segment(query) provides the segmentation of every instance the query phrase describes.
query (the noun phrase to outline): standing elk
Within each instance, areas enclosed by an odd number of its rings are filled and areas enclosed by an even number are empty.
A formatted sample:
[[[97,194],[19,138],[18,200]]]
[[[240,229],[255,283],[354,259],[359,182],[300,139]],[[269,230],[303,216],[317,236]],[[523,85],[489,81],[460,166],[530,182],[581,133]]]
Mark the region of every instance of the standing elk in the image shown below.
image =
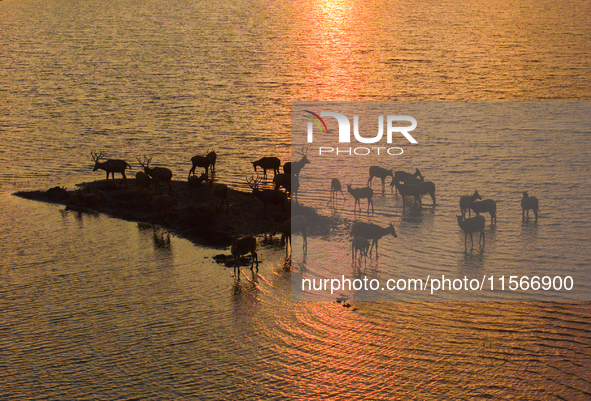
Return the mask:
[[[266,218],[267,205],[277,205],[281,206],[284,212],[287,213],[286,207],[287,199],[287,194],[281,191],[277,190],[259,190],[260,179],[254,179],[248,180],[248,177],[246,180],[249,186],[252,190],[253,195],[262,201],[264,205],[264,218]]]
[[[160,181],[166,182],[169,188],[169,194],[172,193],[171,182],[172,176],[172,172],[170,169],[163,167],[148,167],[153,157],[147,158],[145,155],[143,163],[138,157],[137,159],[140,164],[144,169],[144,172],[153,178],[155,187],[159,193],[158,185]]]
[[[390,184],[391,188],[395,187],[395,183],[413,184],[424,180],[424,178],[418,168],[416,168],[414,173],[409,173],[402,171],[396,171],[392,180]]]
[[[173,208],[172,203],[172,198],[168,195],[157,195],[152,198],[152,207],[155,215],[161,217],[165,224],[169,218]]]
[[[478,232],[480,233],[479,242],[479,246],[481,240],[483,249],[485,244],[485,237],[484,232],[485,220],[484,216],[479,215],[472,218],[465,219],[461,216],[456,216],[457,218],[458,224],[465,234],[465,252],[467,249],[467,237],[470,233],[471,242],[473,248],[473,233]]]
[[[347,183],[347,188],[349,193],[354,197],[355,201],[354,208],[354,212],[356,209],[358,203],[359,205],[359,209],[361,213],[361,209],[360,200],[367,198],[368,200],[368,214],[369,212],[369,208],[371,204],[372,212],[374,211],[372,198],[373,196],[373,191],[370,187],[357,188],[353,189],[351,185]]]
[[[382,187],[386,186],[385,185],[385,181],[386,177],[393,177],[393,170],[391,169],[385,169],[381,167],[377,166],[370,166],[369,171],[369,177],[367,185],[370,186],[374,177],[376,177],[380,178],[382,183]]]
[[[228,193],[229,191],[227,185],[222,183],[213,183],[211,180],[209,183],[211,192],[216,202],[216,211],[220,210],[221,211],[225,202],[228,209],[226,213],[229,213],[229,208]]]
[[[378,242],[384,235],[391,234],[394,238],[398,238],[392,223],[387,227],[383,228],[375,224],[362,222],[355,222],[352,227],[352,232],[353,237],[363,237],[368,240],[372,240],[371,246],[369,250],[371,257],[371,253],[374,246],[376,250],[376,259],[378,256]]]
[[[523,193],[523,197],[521,201],[522,213],[522,219],[527,210],[527,215],[529,218],[529,209],[533,210],[535,217],[536,221],[538,218],[538,212],[540,212],[538,205],[539,203],[538,199],[536,197],[528,195],[528,191],[524,191]]]
[[[496,212],[496,202],[491,199],[487,199],[480,201],[475,201],[471,203],[470,208],[475,212],[477,216],[481,213],[489,212],[491,219],[491,224],[495,223],[496,223],[497,219]]]
[[[140,194],[144,189],[148,189],[150,185],[154,185],[154,180],[147,174],[141,171],[138,171],[135,176],[136,182],[137,190]]]
[[[263,168],[263,174],[266,179],[267,171],[273,169],[274,175],[279,174],[279,168],[281,164],[280,159],[276,157],[264,157],[252,163],[255,172],[257,171],[257,167]]]
[[[422,186],[418,182],[414,184],[406,184],[395,182],[394,184],[398,192],[401,196],[403,201],[403,209],[405,208],[408,197],[414,197],[415,201],[419,203],[419,207],[422,208],[422,201],[421,196],[424,194]]]
[[[237,240],[232,243],[231,248],[231,253],[234,259],[234,275],[239,281],[240,277],[240,268],[239,263],[241,256],[250,253],[251,255],[251,264],[250,268],[254,275],[253,265],[256,261],[256,269],[258,274],[258,256],[256,250],[256,238],[252,236],[247,236]]]
[[[121,173],[123,181],[125,184],[125,189],[127,186],[125,171],[126,169],[131,167],[126,161],[117,159],[110,159],[103,162],[98,161],[105,155],[101,152],[99,155],[95,152],[91,152],[92,159],[95,163],[93,171],[100,169],[106,171],[106,180],[108,183],[109,175],[110,173],[114,182],[114,173],[116,172]]]
[[[478,193],[476,189],[473,194],[474,195],[465,195],[460,197],[459,203],[463,219],[465,218],[465,214],[467,210],[469,214],[469,217],[471,217],[471,207],[472,203],[478,199],[482,200],[482,198]]]
[[[189,177],[195,174],[195,169],[198,167],[204,168],[206,173],[211,170],[212,177],[213,177],[217,155],[214,151],[210,151],[204,156],[200,156],[198,155],[191,158],[192,166],[189,173]]]
[[[338,190],[341,194],[344,200],[345,200],[345,198],[344,193],[342,189],[341,183],[338,178],[333,178],[331,181],[331,188],[330,193],[331,197],[330,198],[331,200],[335,198],[336,198],[336,193]]]
[[[363,256],[367,257],[369,248],[370,246],[369,240],[362,236],[358,236],[353,238],[352,243],[352,261],[356,260],[357,252],[358,250],[360,254],[359,260],[361,260],[362,255]]]
[[[274,235],[277,233],[282,233],[282,244],[285,240],[286,252],[286,257],[287,255],[288,248],[291,248],[291,238],[292,234],[301,233],[303,238],[303,252],[307,252],[307,219],[301,215],[297,215],[286,221],[282,225],[278,225],[275,229],[272,235]]]
[[[304,154],[300,160],[295,162],[286,162],[283,167],[283,170],[285,174],[292,175],[296,177],[298,177],[300,172],[304,168],[305,164],[309,164],[310,162],[307,157],[308,156]]]

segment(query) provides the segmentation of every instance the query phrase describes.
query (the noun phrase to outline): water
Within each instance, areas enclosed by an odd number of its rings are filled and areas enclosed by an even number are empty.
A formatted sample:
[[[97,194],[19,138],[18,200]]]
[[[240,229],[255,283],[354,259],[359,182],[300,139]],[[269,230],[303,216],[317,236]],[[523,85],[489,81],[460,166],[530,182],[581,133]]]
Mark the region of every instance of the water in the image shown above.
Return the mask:
[[[283,272],[283,250],[264,246],[257,284],[246,280],[236,289],[230,270],[215,264],[210,257],[221,252],[200,248],[164,232],[100,216],[63,212],[61,207],[22,200],[9,195],[18,189],[41,189],[103,178],[92,170],[91,150],[102,150],[110,157],[125,158],[138,168],[134,158],[153,154],[153,163],[171,167],[176,179],[188,174],[190,157],[214,147],[220,156],[218,176],[233,187],[246,188],[244,176],[252,171],[247,162],[268,154],[289,158],[291,100],[589,100],[589,2],[462,2],[324,1],[147,2],[112,1],[107,4],[85,1],[75,3],[8,0],[0,3],[0,94],[0,193],[1,251],[0,276],[0,396],[4,399],[279,399],[291,398],[394,399],[588,399],[591,392],[589,372],[590,319],[588,303],[354,303],[355,311],[333,303],[291,303],[289,273]],[[439,224],[446,207],[422,213],[417,227]],[[496,259],[503,240],[499,229],[497,247],[487,248],[486,258]],[[506,214],[499,216],[498,226],[521,230]],[[456,188],[437,201],[451,206]],[[538,235],[553,229],[540,221]],[[463,192],[471,190],[472,171],[468,176]],[[433,169],[427,177],[444,182]],[[461,247],[461,238],[453,238],[454,247]],[[443,153],[451,163],[456,155]]]

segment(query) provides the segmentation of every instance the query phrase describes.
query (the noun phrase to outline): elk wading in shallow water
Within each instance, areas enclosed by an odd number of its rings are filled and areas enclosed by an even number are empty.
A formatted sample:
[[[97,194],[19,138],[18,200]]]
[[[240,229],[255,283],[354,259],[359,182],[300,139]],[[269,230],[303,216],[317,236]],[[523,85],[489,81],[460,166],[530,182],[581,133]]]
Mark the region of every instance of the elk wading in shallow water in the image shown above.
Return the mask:
[[[485,237],[484,232],[485,220],[484,216],[478,215],[473,218],[469,218],[464,220],[462,216],[457,216],[456,215],[459,227],[464,231],[465,235],[465,252],[467,249],[467,237],[470,233],[471,242],[473,248],[473,233],[478,232],[480,233],[479,242],[479,246],[481,241],[482,241],[483,250],[485,245]]]
[[[354,208],[354,212],[356,209],[358,203],[359,205],[359,209],[361,213],[361,208],[360,199],[368,199],[368,214],[369,212],[369,208],[371,204],[372,212],[374,211],[372,198],[373,196],[373,191],[370,187],[357,188],[353,189],[351,185],[347,183],[347,188],[349,193],[354,197],[355,201]]]
[[[370,244],[368,240],[364,237],[362,236],[358,236],[353,238],[352,243],[352,251],[351,249],[352,257],[352,261],[355,261],[357,255],[357,251],[361,252],[359,258],[360,262],[363,256],[367,257]]]
[[[262,158],[252,163],[255,172],[257,171],[257,167],[263,168],[263,175],[266,179],[267,174],[267,170],[273,170],[274,174],[275,175],[279,173],[279,168],[281,164],[280,159],[276,157],[262,157]]]
[[[523,193],[523,197],[521,201],[522,213],[522,219],[527,210],[527,215],[529,218],[529,209],[533,210],[535,215],[535,219],[538,219],[538,212],[540,212],[538,205],[539,203],[537,198],[533,196],[528,196],[528,191],[524,191]]]
[[[369,171],[369,178],[367,184],[367,186],[371,186],[373,178],[376,177],[380,178],[382,183],[382,187],[386,186],[385,185],[385,181],[386,177],[393,177],[393,170],[391,169],[385,169],[378,166],[370,166]]]
[[[125,188],[127,188],[125,170],[132,167],[128,163],[123,160],[115,159],[110,159],[103,162],[98,161],[105,155],[101,152],[99,155],[95,152],[91,152],[91,155],[95,164],[93,171],[100,169],[106,171],[106,180],[108,183],[109,175],[110,173],[114,182],[114,173],[116,172],[121,173],[123,181],[125,184]]]
[[[475,190],[473,194],[474,195],[467,195],[461,196],[460,200],[459,201],[460,208],[462,215],[462,219],[465,219],[465,214],[467,210],[469,214],[469,217],[471,217],[471,204],[478,199],[482,200],[482,197],[479,195],[477,190]]]
[[[395,183],[413,184],[425,180],[418,168],[416,168],[413,174],[402,171],[396,171],[392,180],[390,184],[391,188],[395,187]]]
[[[376,260],[378,256],[378,242],[384,235],[391,234],[394,238],[398,238],[392,223],[387,227],[383,228],[375,224],[360,222],[355,222],[352,227],[352,231],[351,232],[354,238],[360,236],[372,241],[370,249],[370,257],[373,248],[375,245],[376,253]]]
[[[252,236],[247,236],[237,240],[232,243],[231,248],[231,253],[234,259],[234,275],[239,281],[240,277],[240,270],[239,261],[242,255],[249,253],[251,254],[251,264],[250,268],[254,275],[253,267],[256,261],[256,269],[258,274],[258,256],[256,250],[256,238]]]
[[[307,252],[307,220],[304,216],[298,215],[286,221],[282,224],[277,226],[276,227],[272,235],[274,235],[277,233],[282,233],[281,242],[285,241],[286,253],[287,256],[288,248],[291,248],[291,240],[292,234],[301,233],[303,238],[303,252]]]
[[[491,219],[491,224],[495,223],[496,223],[497,219],[496,212],[496,202],[491,199],[487,199],[480,201],[475,201],[471,203],[470,208],[475,212],[477,216],[481,213],[489,212]]]
[[[333,199],[336,199],[336,193],[338,190],[341,194],[344,200],[345,200],[344,191],[343,193],[341,183],[337,178],[333,178],[331,181],[330,199],[329,202]]]
[[[159,182],[166,182],[169,188],[169,194],[172,193],[171,182],[172,176],[172,172],[170,169],[163,167],[153,167],[155,168],[148,167],[153,157],[147,158],[145,155],[143,163],[138,157],[137,159],[140,164],[144,169],[144,172],[154,179],[154,184],[159,192],[158,186]]]
[[[214,150],[210,152],[208,152],[206,156],[200,156],[198,155],[191,158],[192,166],[189,173],[189,177],[195,174],[195,169],[198,167],[204,168],[206,174],[211,169],[212,179],[215,170],[215,166],[217,155]]]

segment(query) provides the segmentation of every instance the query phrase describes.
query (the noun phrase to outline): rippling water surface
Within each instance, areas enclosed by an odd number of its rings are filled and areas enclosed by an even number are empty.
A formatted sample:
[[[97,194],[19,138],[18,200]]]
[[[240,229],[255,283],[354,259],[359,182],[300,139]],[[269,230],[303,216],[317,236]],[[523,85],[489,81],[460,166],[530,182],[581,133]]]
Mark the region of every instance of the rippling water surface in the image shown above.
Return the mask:
[[[0,139],[0,334],[0,399],[465,399],[587,399],[591,396],[590,359],[591,332],[589,303],[354,303],[350,309],[335,303],[291,303],[290,273],[283,270],[283,249],[262,245],[260,273],[236,286],[229,270],[210,259],[221,250],[202,249],[162,230],[100,216],[63,211],[63,207],[35,203],[10,196],[16,189],[41,189],[103,178],[102,173],[93,173],[90,150],[103,150],[109,157],[126,158],[137,169],[136,156],[153,155],[153,163],[171,167],[176,178],[188,174],[190,157],[214,147],[220,156],[217,177],[237,188],[245,188],[244,175],[252,171],[247,161],[266,155],[278,155],[285,161],[290,155],[290,102],[294,100],[590,100],[590,2],[579,0],[558,3],[549,1],[498,2],[494,0],[457,2],[323,0],[313,1],[146,1],[74,2],[7,0],[0,3]],[[511,235],[541,237],[548,246],[559,246],[561,230],[549,223],[576,206],[585,213],[589,205],[568,202],[566,182],[586,197],[584,166],[571,164],[564,154],[545,147],[545,139],[522,133],[504,148],[513,162],[525,148],[532,159],[517,166],[515,190],[537,165],[558,164],[566,177],[550,176],[540,182],[539,198],[550,199],[553,187],[561,194],[536,228],[517,224],[510,213],[499,214],[498,230],[482,262],[464,261],[462,251],[448,255],[455,270],[473,269],[472,263],[503,263],[501,246],[517,246]],[[441,207],[417,215],[401,213],[397,203],[392,218],[411,232],[445,224],[457,192],[471,191],[479,174],[460,165],[471,153],[456,154],[458,137],[448,136],[430,145],[444,166],[422,172],[450,190],[440,192]],[[463,139],[474,157],[491,154],[484,136]],[[588,241],[588,220],[568,219],[579,227],[580,241]],[[379,250],[398,252],[406,233],[401,229],[397,240]],[[588,268],[588,252],[580,256],[564,255],[565,261],[584,261],[580,268]],[[504,168],[504,161],[489,156],[489,168]],[[490,194],[511,202],[513,198],[495,189]],[[466,176],[462,185],[443,173]],[[400,163],[407,170],[415,166],[415,160]],[[461,247],[461,238],[452,237],[452,247]],[[586,153],[588,144],[572,151]],[[530,250],[543,259],[543,249]]]

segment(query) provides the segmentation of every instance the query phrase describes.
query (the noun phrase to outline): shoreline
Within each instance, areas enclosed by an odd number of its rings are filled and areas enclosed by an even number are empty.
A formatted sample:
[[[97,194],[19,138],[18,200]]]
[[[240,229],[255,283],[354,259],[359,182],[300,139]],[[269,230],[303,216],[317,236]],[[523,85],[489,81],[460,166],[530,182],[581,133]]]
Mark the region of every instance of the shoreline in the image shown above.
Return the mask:
[[[228,248],[234,240],[246,235],[260,236],[272,234],[276,226],[291,218],[291,213],[304,215],[308,221],[309,234],[321,235],[329,232],[334,223],[331,218],[319,215],[313,208],[303,206],[293,202],[283,210],[276,206],[268,206],[265,219],[263,211],[263,203],[250,193],[228,188],[229,212],[225,206],[218,212],[214,198],[207,186],[195,187],[189,186],[187,181],[171,181],[173,208],[167,223],[153,212],[151,202],[155,192],[152,187],[139,193],[134,179],[128,178],[126,190],[119,182],[101,180],[76,184],[77,190],[67,190],[58,186],[46,190],[20,191],[11,194],[20,198],[62,205],[68,210],[83,213],[99,213],[119,219],[135,222],[163,226],[173,233],[198,245],[218,249]],[[168,193],[168,188],[161,184],[162,193]]]

